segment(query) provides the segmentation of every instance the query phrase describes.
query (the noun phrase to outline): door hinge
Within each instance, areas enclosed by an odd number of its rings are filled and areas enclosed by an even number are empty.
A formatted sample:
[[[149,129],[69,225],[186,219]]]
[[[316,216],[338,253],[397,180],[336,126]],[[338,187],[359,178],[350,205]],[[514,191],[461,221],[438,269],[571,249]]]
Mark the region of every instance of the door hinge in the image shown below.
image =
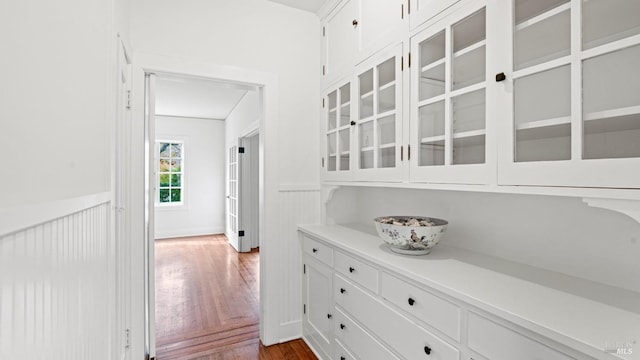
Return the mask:
[[[306,274],[306,264],[303,264],[303,274]]]
[[[131,109],[131,90],[127,90],[126,97],[126,109]]]
[[[401,56],[401,71],[403,71],[404,67],[404,58],[405,57]]]
[[[323,25],[322,30],[322,34],[324,38],[326,35],[326,29]]]
[[[129,348],[131,346],[131,342],[130,329],[126,328],[128,329],[125,329],[124,340],[124,344],[125,348]]]
[[[411,0],[407,0],[408,6],[408,12],[406,13],[410,14],[411,9],[410,4],[411,6]]]
[[[238,237],[243,237],[245,236],[245,232],[244,230],[240,230],[239,232],[238,230]]]
[[[403,146],[401,146],[400,156],[400,160],[403,161]]]
[[[325,75],[325,65],[323,65],[322,68],[322,75]]]
[[[410,69],[411,65],[411,52],[409,52],[408,55],[408,66]]]
[[[325,100],[323,97],[322,102],[322,108],[326,107],[325,106]]]
[[[324,167],[325,161],[324,157],[322,157],[321,161],[321,165],[323,169]]]
[[[306,304],[303,304],[303,314],[306,314]]]
[[[401,19],[404,19],[404,4],[401,4]]]
[[[245,153],[245,148],[243,147],[238,147],[238,153],[242,154]]]
[[[410,154],[411,154],[410,150],[411,148],[409,144],[408,147],[408,151],[407,160],[410,160]]]

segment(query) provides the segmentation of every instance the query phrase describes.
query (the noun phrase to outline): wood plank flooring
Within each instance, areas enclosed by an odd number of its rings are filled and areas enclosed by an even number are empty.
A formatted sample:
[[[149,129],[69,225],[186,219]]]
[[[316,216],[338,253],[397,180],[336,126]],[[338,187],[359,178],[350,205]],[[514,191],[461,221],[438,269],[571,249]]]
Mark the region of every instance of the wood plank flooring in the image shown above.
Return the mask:
[[[155,240],[156,273],[156,360],[266,359],[317,359],[302,340],[296,340],[281,344],[265,347],[259,342],[259,253],[255,251],[250,253],[237,253],[229,244],[224,234],[184,238]]]

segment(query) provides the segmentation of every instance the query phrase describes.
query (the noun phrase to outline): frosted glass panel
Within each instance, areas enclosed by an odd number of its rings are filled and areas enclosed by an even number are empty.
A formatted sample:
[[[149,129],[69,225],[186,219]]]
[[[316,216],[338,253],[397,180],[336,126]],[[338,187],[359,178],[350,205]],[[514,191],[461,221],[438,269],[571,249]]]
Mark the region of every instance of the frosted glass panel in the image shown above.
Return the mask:
[[[453,139],[453,152],[452,163],[456,165],[461,164],[480,164],[485,163],[485,134],[468,137]]]
[[[383,63],[378,66],[378,86],[383,87],[391,82],[395,81],[395,57],[392,57]]]
[[[359,95],[360,99],[359,114],[359,119],[367,118],[373,116],[373,69],[372,69],[359,76]]]
[[[453,35],[453,89],[456,90],[485,80],[485,59],[486,59],[484,42],[486,34],[486,29],[485,10],[483,9],[454,25],[452,29]]]
[[[562,1],[516,0],[515,5],[516,25],[514,31],[514,66],[516,70],[521,69],[548,61],[570,54],[570,9],[568,1]]]
[[[340,127],[345,126],[350,124],[350,83],[347,84],[341,87],[340,90]]]
[[[419,112],[419,133],[420,139],[419,166],[440,165],[444,165],[444,153],[445,113],[445,105],[444,100],[436,103],[420,107]]]
[[[515,80],[514,88],[515,128],[515,161],[569,160],[571,156],[571,134],[570,117],[571,113],[570,86],[570,66],[565,66],[520,78]]]
[[[359,129],[359,136],[360,156],[361,158],[360,165],[360,169],[373,168],[374,133],[373,121],[369,121],[358,125]]]
[[[330,155],[334,155],[337,151],[336,137],[336,133],[330,133],[332,134],[328,134],[327,139],[328,139],[327,144],[327,148],[328,152]]]
[[[378,114],[381,114],[385,112],[390,111],[395,109],[395,102],[396,98],[395,87],[396,86],[392,85],[380,90],[378,94]]]
[[[340,170],[349,170],[349,160],[350,138],[350,128],[339,131],[339,140],[340,162]]]
[[[335,129],[337,125],[337,91],[334,91],[328,95],[328,130]]]
[[[378,130],[379,144],[382,145],[391,144],[395,144],[396,138],[395,116],[393,115],[378,120]]]
[[[583,62],[583,108],[584,128],[583,159],[640,157],[640,45],[629,48],[602,55],[594,58],[588,59]]]
[[[424,100],[439,95],[444,94],[445,89],[444,85],[446,68],[444,60],[445,54],[445,34],[444,31],[420,43],[420,70],[419,99]]]
[[[419,87],[419,100],[424,100],[440,95],[444,94],[445,90],[445,66],[444,62],[434,67],[421,72]]]
[[[610,42],[640,33],[640,1],[636,0],[582,0],[582,11],[583,49],[587,49]]]
[[[454,135],[456,133],[472,131],[485,129],[485,90],[483,89],[452,98],[453,131]]]

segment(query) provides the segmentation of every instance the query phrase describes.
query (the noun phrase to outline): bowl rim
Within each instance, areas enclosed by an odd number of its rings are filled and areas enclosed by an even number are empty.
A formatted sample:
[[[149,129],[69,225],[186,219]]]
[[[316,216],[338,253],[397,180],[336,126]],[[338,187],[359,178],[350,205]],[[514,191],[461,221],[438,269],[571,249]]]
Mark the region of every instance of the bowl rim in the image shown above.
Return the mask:
[[[436,224],[432,226],[441,226],[448,225],[448,221],[443,219],[426,216],[395,216],[389,215],[391,216],[382,216],[374,218],[374,222],[381,225],[386,225],[398,227],[411,227],[404,225],[397,225],[385,223],[380,222],[381,219],[388,218],[402,219],[413,218],[420,220],[418,221],[425,219]],[[425,226],[418,226],[421,227],[427,227]]]

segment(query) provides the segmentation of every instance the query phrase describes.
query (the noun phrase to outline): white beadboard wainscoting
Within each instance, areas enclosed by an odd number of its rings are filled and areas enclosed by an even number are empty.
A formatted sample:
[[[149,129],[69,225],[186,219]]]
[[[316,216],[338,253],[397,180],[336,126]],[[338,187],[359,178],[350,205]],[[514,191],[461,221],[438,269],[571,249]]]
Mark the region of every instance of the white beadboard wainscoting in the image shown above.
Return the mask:
[[[298,237],[297,224],[316,224],[320,222],[321,216],[321,192],[319,186],[293,185],[282,185],[279,190],[280,206],[280,237],[280,263],[283,268],[281,272],[283,277],[281,283],[282,296],[280,306],[280,340],[285,341],[300,337],[302,333],[302,290],[301,286],[302,281],[301,245]]]
[[[27,359],[82,360],[95,358],[112,359],[113,328],[115,319],[113,261],[114,252],[111,233],[111,214],[109,194],[105,193],[26,208],[0,210],[0,304],[0,359],[14,360]]]

